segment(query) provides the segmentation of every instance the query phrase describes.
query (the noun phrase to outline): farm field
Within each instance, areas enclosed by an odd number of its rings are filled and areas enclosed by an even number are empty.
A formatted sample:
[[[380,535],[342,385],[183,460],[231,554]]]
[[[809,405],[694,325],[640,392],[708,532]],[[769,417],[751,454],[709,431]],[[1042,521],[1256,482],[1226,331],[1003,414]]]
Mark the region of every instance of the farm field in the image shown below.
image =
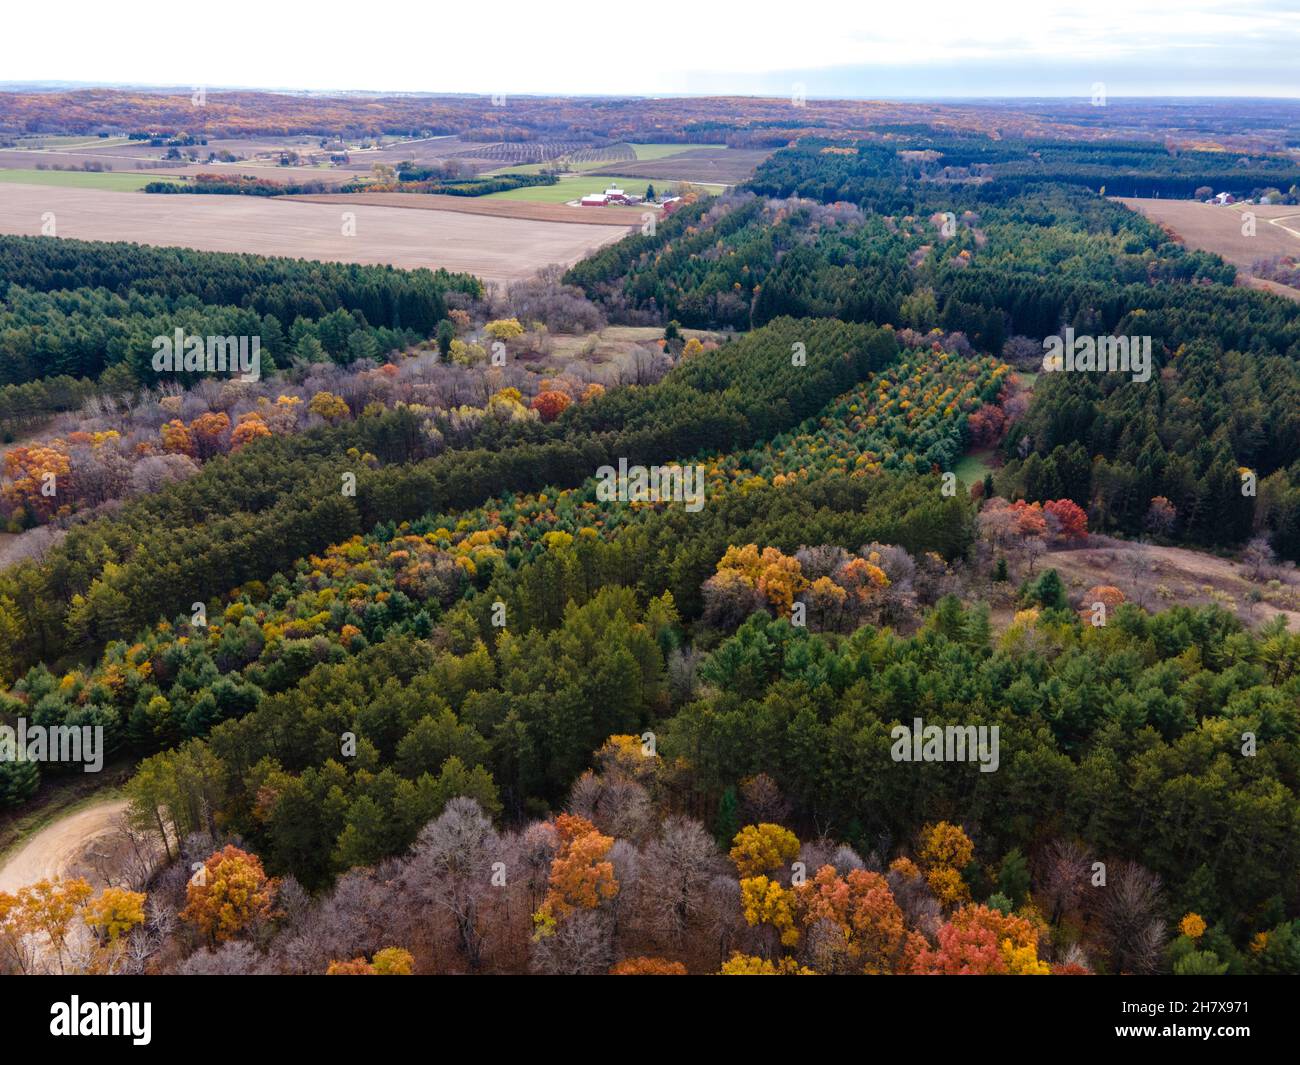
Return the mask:
[[[0,232],[31,235],[40,233],[42,213],[55,211],[59,236],[93,240],[124,240],[157,245],[407,267],[427,267],[469,272],[487,280],[506,281],[525,278],[547,263],[571,263],[623,234],[621,228],[607,225],[583,225],[437,211],[420,212],[365,205],[356,205],[356,236],[344,237],[338,206],[238,196],[123,196],[101,190],[13,184],[0,199]]]
[[[431,194],[389,192],[364,193],[311,194],[284,198],[298,201],[337,204],[362,204],[402,209],[445,211],[467,214],[574,224],[628,227],[641,225],[641,208],[608,208],[597,210],[550,203],[534,203],[506,200],[496,197],[465,197]]]
[[[584,153],[574,153],[574,156],[550,161],[504,167],[501,172],[528,173],[537,173],[560,164],[568,171],[587,172],[609,169],[613,167],[626,167],[673,157],[698,147],[722,150],[724,146],[720,145],[698,146],[675,143],[627,144],[635,155],[635,160],[629,160],[625,163],[614,163],[597,158],[579,158]]]
[[[375,164],[384,164],[394,166],[403,161],[411,161],[419,165],[427,165],[436,163],[471,152],[481,151],[484,146],[478,142],[467,142],[456,136],[440,136],[428,138],[397,140],[378,148],[349,151],[349,163],[339,165],[338,171],[354,177],[360,174],[368,174]],[[479,170],[486,169],[495,164],[469,159],[459,159]]]
[[[360,174],[346,170],[326,167],[282,167],[268,162],[262,163],[254,162],[182,164],[166,167],[151,167],[146,170],[134,172],[145,175],[147,180],[154,180],[165,176],[192,177],[199,174],[217,174],[232,177],[236,175],[253,177],[263,180],[285,184],[303,182],[317,182],[327,186],[337,186],[356,179]]]
[[[688,181],[693,183],[732,185],[748,179],[771,152],[763,149],[736,149],[716,147],[695,147],[660,158],[642,160],[639,154],[637,162],[598,169],[595,174],[661,181]]]
[[[1191,247],[1215,253],[1245,271],[1257,260],[1272,256],[1300,254],[1300,207],[1280,205],[1234,205],[1225,207],[1186,200],[1119,198],[1119,202],[1172,229]],[[1247,209],[1256,215],[1256,231],[1254,237],[1242,234],[1243,214]]]
[[[163,163],[161,154],[147,155],[140,152],[133,154],[118,154],[108,150],[32,150],[20,148],[0,148],[0,169],[29,169],[44,166],[80,167],[88,163],[101,166],[111,171],[143,171]],[[171,165],[182,167],[183,163],[176,161]]]
[[[48,149],[69,150],[78,148],[91,149],[119,146],[131,143],[127,137],[104,137],[81,135],[38,134],[16,138],[16,147],[38,150]]]
[[[168,147],[125,138],[45,137],[18,137],[11,148],[0,148],[0,168],[27,169],[44,166],[78,167],[91,162],[116,172],[133,172],[151,175],[189,176],[206,172],[247,175],[280,182],[315,181],[338,185],[368,174],[376,163],[392,164],[409,159],[421,164],[441,161],[462,151],[482,149],[481,144],[468,144],[453,135],[418,139],[395,139],[384,147],[350,151],[348,164],[331,164],[319,138],[299,135],[282,137],[212,138],[205,144],[181,147],[181,153],[196,152],[197,160],[166,158]],[[303,158],[303,166],[280,166],[281,152],[296,152]],[[232,162],[208,161],[209,154],[226,152],[236,157]],[[481,170],[492,164],[465,160],[472,169]]]
[[[0,182],[48,186],[58,186],[121,192],[141,190],[148,183],[160,180],[175,180],[171,176],[139,173],[71,171],[23,169],[0,169]]]

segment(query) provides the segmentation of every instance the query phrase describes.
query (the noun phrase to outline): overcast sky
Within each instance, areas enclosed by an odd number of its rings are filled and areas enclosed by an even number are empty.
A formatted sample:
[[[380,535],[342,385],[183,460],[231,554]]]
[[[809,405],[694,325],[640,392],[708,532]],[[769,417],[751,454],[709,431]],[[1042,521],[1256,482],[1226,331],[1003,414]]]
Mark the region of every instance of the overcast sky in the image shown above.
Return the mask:
[[[1089,96],[1095,82],[1105,82],[1107,95],[1217,95],[1300,96],[1300,0],[916,0],[838,0],[675,3],[617,0],[559,4],[533,0],[384,0],[378,3],[233,0],[202,4],[157,0],[42,0],[33,4],[13,1],[1,16],[0,81],[54,80],[75,82],[521,94],[789,94],[798,82],[809,96],[924,97],[1034,95]]]

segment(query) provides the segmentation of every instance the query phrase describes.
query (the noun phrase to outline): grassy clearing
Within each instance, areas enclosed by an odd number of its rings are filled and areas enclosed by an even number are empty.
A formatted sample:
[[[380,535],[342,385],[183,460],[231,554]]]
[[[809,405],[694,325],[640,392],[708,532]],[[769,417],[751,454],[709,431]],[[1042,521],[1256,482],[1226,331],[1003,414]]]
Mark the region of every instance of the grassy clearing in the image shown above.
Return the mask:
[[[608,351],[617,351],[619,347],[657,342],[664,334],[663,326],[632,326],[610,325],[599,331],[585,334],[551,334],[550,339],[552,355],[568,359],[580,358],[592,354],[598,355]],[[682,336],[688,339],[695,337],[703,341],[712,339],[725,343],[725,334],[707,330],[685,328],[680,330]]]
[[[0,182],[98,189],[125,192],[142,190],[146,184],[155,181],[178,181],[176,177],[132,173],[47,170],[27,169],[0,169]]]
[[[995,469],[992,463],[992,449],[984,449],[965,454],[954,466],[952,472],[957,476],[958,480],[970,486],[983,481],[984,477]]]

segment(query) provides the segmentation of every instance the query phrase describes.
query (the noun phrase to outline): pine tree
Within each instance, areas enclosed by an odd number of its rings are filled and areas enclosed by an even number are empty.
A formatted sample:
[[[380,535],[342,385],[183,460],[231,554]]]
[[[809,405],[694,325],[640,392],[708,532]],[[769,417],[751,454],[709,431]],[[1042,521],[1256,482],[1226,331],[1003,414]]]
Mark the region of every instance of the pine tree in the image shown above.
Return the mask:
[[[738,804],[736,792],[734,786],[728,786],[723,793],[720,800],[715,822],[715,836],[722,847],[729,847],[739,830]]]

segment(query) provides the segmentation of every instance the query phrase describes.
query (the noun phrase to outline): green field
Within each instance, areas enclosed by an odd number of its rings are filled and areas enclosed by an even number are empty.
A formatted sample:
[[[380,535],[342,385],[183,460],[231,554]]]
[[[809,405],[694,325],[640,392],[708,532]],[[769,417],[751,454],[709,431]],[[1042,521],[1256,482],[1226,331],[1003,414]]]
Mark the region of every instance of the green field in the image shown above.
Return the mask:
[[[675,183],[662,181],[656,182],[641,178],[601,175],[597,176],[573,176],[561,178],[556,185],[526,187],[492,194],[490,197],[520,201],[563,204],[589,194],[601,192],[611,185],[616,185],[631,193],[643,196],[648,185],[655,185],[656,191],[661,193]],[[700,185],[696,187],[715,193],[721,193],[726,186],[718,185]]]
[[[26,150],[52,148],[68,149],[118,146],[132,143],[128,137],[110,137],[102,138],[95,136],[76,135],[36,134],[36,135],[17,137],[15,147]]]
[[[114,191],[138,191],[152,181],[177,181],[173,176],[120,172],[63,171],[28,169],[0,169],[0,182],[90,188]]]

